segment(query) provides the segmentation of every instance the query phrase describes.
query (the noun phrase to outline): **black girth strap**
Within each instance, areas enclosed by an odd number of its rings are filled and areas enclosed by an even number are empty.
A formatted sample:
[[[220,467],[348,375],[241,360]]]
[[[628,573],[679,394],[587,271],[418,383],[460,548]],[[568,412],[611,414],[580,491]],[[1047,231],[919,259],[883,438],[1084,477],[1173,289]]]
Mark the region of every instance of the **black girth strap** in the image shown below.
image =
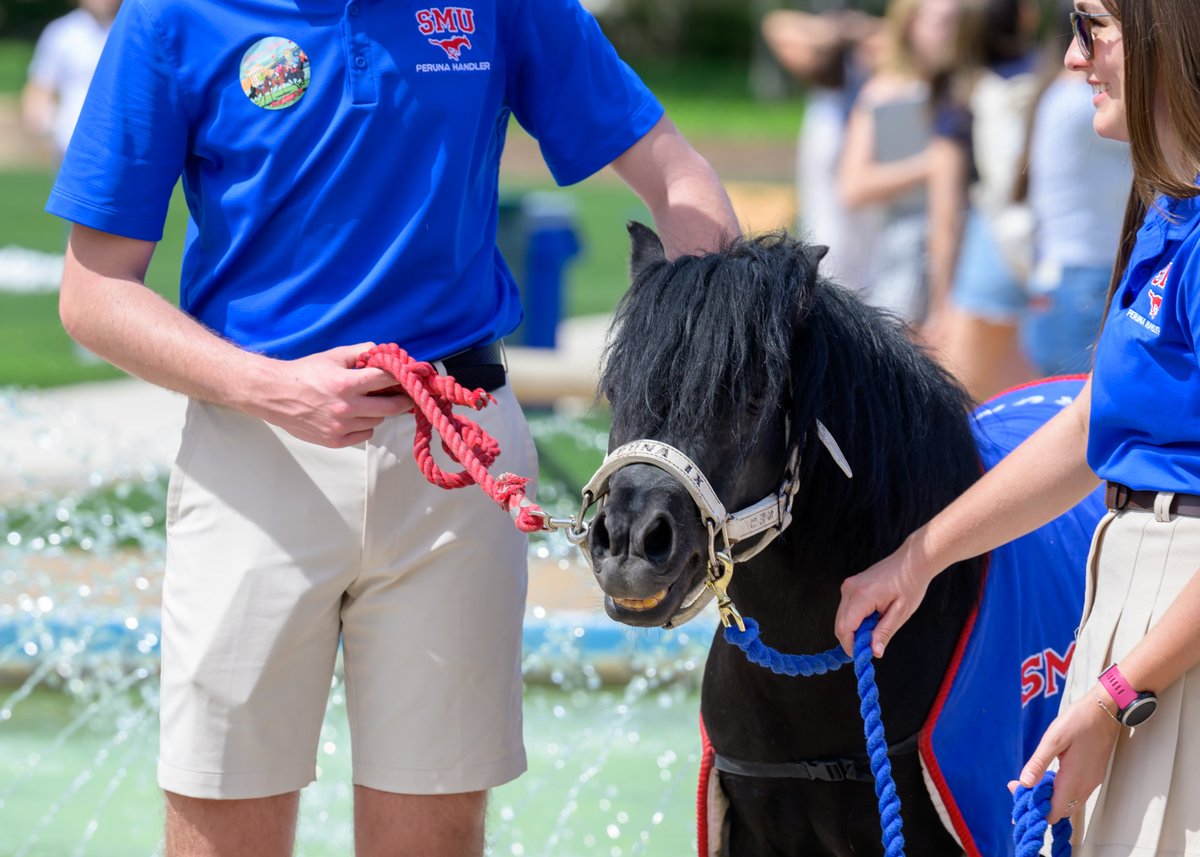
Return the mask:
[[[789,778],[831,782],[851,781],[872,781],[869,756],[865,753],[852,757],[777,763],[742,761],[716,752],[713,766],[721,772],[743,776],[763,778]],[[919,733],[915,733],[906,739],[888,747],[888,756],[894,756],[907,754],[917,751]]]

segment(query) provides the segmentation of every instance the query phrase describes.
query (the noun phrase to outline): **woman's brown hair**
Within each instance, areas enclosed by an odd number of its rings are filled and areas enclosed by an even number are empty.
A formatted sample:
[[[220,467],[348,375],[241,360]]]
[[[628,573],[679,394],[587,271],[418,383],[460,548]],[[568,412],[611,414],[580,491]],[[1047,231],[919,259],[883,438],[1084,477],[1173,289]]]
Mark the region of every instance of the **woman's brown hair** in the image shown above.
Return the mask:
[[[1100,0],[1120,24],[1124,48],[1124,94],[1134,180],[1126,212],[1106,308],[1105,317],[1128,264],[1139,228],[1149,208],[1160,195],[1176,198],[1200,196],[1196,181],[1200,168],[1200,17],[1197,13],[1196,0]],[[1180,162],[1172,164],[1161,145],[1156,117],[1160,112],[1179,143]]]

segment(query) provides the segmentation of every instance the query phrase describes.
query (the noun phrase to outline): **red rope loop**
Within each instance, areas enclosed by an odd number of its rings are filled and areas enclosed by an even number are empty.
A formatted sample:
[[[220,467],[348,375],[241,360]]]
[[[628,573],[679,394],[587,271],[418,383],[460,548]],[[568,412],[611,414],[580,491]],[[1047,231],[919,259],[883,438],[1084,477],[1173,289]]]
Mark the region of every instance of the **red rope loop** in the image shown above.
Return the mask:
[[[524,532],[533,532],[545,529],[540,507],[525,498],[525,489],[529,478],[506,473],[494,480],[488,470],[500,453],[499,443],[470,418],[452,412],[454,404],[479,410],[496,401],[491,394],[480,388],[469,390],[457,383],[453,377],[440,375],[430,363],[417,361],[395,343],[374,346],[357,359],[356,368],[379,368],[391,374],[415,404],[416,433],[414,439],[414,457],[422,473],[431,484],[448,490],[476,484],[514,518],[518,528]],[[465,469],[449,474],[434,461],[430,448],[434,427],[446,453]]]

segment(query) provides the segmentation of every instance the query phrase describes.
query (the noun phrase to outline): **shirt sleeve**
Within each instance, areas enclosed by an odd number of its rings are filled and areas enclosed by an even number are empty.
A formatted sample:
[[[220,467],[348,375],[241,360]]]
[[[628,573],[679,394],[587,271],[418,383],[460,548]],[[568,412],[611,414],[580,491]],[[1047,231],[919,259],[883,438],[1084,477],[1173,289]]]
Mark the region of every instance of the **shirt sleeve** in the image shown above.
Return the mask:
[[[555,180],[562,186],[580,181],[613,161],[650,130],[663,115],[663,108],[637,75],[619,58],[594,17],[575,0],[524,0],[515,10],[507,48],[511,57],[507,84],[508,102],[517,120],[539,143],[543,156]]]
[[[169,44],[144,0],[127,0],[122,5],[105,46],[57,180],[45,209],[63,218],[105,232],[147,241],[159,241],[172,191],[182,171],[187,148],[188,122],[180,98]]]

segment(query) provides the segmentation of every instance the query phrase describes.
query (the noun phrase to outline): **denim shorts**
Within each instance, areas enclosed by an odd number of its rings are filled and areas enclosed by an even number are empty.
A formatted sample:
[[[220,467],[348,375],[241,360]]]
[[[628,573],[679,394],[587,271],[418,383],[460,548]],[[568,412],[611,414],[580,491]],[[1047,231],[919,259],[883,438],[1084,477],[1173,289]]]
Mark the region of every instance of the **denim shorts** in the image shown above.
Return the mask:
[[[1099,332],[1112,269],[1108,266],[1068,266],[1048,271],[1044,265],[1034,276],[1029,289],[1030,296],[1021,325],[1020,340],[1025,353],[1042,375],[1084,373],[1090,371],[1094,345]]]
[[[965,225],[958,263],[956,268],[951,299],[953,305],[967,314],[990,322],[1016,324],[1019,320],[1027,298],[1022,283],[1013,275],[989,229],[985,218],[973,209],[969,214]]]

